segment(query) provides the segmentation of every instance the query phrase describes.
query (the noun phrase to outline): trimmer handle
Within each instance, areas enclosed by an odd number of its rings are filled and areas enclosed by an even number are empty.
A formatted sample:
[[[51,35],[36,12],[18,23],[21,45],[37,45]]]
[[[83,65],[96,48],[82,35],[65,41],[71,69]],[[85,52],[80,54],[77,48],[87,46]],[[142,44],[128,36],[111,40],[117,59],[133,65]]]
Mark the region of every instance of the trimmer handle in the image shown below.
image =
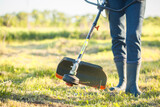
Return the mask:
[[[88,0],[84,0],[88,3],[94,5],[100,8],[105,9],[116,12],[118,12],[122,11],[128,7],[136,2],[140,2],[144,0],[134,0],[127,5],[120,9],[116,9],[110,8],[110,7],[105,5],[101,5],[97,3],[92,2]]]

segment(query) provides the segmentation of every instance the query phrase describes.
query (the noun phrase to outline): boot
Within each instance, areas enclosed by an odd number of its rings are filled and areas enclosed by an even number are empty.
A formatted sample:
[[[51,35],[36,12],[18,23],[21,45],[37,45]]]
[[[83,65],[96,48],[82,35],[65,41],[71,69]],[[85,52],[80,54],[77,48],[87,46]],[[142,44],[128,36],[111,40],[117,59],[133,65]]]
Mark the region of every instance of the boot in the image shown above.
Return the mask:
[[[115,91],[113,90],[120,91],[125,91],[126,85],[126,61],[122,61],[118,62],[115,61],[116,66],[119,78],[119,83],[116,87],[112,87],[111,86],[110,91]]]
[[[141,91],[139,90],[138,83],[140,68],[141,64],[140,63],[136,64],[138,63],[131,63],[127,64],[127,84],[125,92],[127,93],[131,93],[136,97],[141,94]]]

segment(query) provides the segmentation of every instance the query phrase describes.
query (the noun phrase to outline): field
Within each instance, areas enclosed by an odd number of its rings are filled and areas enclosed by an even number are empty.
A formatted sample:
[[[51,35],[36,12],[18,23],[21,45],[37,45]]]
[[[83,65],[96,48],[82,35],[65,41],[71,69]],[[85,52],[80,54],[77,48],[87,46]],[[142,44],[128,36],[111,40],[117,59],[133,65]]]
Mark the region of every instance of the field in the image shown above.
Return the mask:
[[[56,68],[61,59],[65,56],[73,58],[77,58],[79,52],[84,41],[84,39],[64,38],[60,37],[51,39],[23,41],[6,41],[5,47],[1,41],[0,48],[0,106],[7,107],[19,107],[23,106],[27,107],[36,106],[87,106],[91,107],[94,106],[98,107],[102,106],[103,107],[136,106],[160,106],[160,36],[155,34],[160,34],[159,32],[151,35],[147,31],[143,33],[142,42],[142,65],[140,75],[139,84],[140,88],[144,94],[137,98],[131,95],[127,95],[123,92],[118,93],[116,92],[110,92],[108,89],[109,87],[117,85],[118,80],[118,76],[113,60],[113,56],[111,50],[111,39],[109,38],[102,40],[91,39],[87,48],[85,55],[83,56],[83,60],[92,63],[102,66],[104,70],[108,76],[107,87],[106,91],[80,85],[71,87],[66,86],[64,82],[60,80],[55,77]],[[151,26],[144,28],[147,29],[152,28]]]

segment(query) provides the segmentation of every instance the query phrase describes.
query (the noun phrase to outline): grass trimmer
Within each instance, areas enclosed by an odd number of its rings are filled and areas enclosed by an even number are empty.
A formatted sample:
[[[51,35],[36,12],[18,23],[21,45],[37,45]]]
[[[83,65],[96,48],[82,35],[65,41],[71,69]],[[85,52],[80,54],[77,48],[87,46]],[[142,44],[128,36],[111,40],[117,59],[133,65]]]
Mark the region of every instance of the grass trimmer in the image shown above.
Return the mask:
[[[64,80],[65,81],[67,85],[71,86],[81,84],[88,86],[89,86],[101,89],[105,89],[107,80],[107,76],[105,72],[104,72],[102,67],[98,65],[93,64],[86,62],[81,61],[83,55],[85,51],[92,34],[92,33],[95,27],[98,31],[99,26],[96,26],[101,13],[104,9],[112,11],[118,12],[122,11],[134,3],[142,0],[134,0],[130,3],[122,8],[117,10],[118,9],[113,9],[109,7],[108,6],[106,0],[97,1],[97,3],[92,2],[87,0],[84,0],[88,3],[97,6],[99,11],[96,17],[88,34],[82,47],[77,59],[76,60],[71,58],[65,57],[62,59],[58,65],[56,73],[56,77],[57,77]]]

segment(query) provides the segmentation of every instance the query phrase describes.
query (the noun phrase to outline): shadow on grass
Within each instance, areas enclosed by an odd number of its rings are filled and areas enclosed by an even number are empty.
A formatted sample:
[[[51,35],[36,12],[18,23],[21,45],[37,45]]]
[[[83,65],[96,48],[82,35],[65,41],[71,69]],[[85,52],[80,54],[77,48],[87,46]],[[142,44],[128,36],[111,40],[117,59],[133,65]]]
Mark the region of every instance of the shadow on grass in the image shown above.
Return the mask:
[[[61,55],[56,53],[46,52],[45,53],[39,52],[34,52],[30,53],[31,55],[36,56],[46,57],[47,56],[63,56]]]
[[[19,44],[15,46],[13,45],[14,46],[10,45],[5,46],[12,49],[34,49],[38,50],[41,49],[56,48],[60,48],[64,46],[64,48],[67,43],[68,42],[66,38],[65,40],[63,39],[56,39],[54,40],[47,41],[44,43],[45,42],[42,43],[38,41],[34,42],[36,43],[32,42],[34,43],[30,42],[32,43],[28,42],[26,43],[28,44],[23,44],[23,41],[21,46],[20,42]]]
[[[67,102],[65,99],[58,99],[53,97],[47,96],[49,95],[39,94],[33,94],[35,95],[31,94],[23,94],[25,95],[20,94],[16,94],[9,92],[4,94],[3,92],[4,95],[0,97],[0,100],[5,103],[8,99],[21,102],[25,102],[26,104],[26,102],[32,104],[43,104],[47,105],[52,106],[59,104],[62,105]]]
[[[54,43],[53,41],[52,43],[48,43],[42,44],[43,43],[39,44],[30,44],[19,46],[21,45],[17,46],[7,46],[8,48],[17,49],[46,49],[50,46],[54,46],[56,43],[57,42]]]

